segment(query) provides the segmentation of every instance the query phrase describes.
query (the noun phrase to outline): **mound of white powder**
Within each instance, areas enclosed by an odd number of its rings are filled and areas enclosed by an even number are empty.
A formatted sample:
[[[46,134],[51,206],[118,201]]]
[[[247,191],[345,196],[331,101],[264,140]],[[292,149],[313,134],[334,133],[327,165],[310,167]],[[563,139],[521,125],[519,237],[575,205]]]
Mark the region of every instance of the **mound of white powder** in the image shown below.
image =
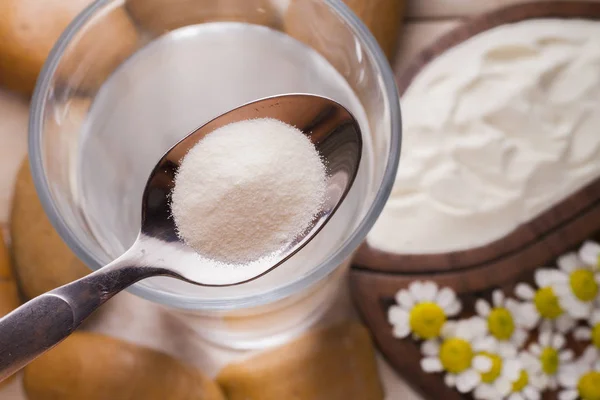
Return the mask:
[[[184,158],[175,179],[175,187],[172,194],[172,213],[180,238],[204,257],[228,264],[244,264],[273,254],[288,245],[308,228],[324,202],[326,190],[326,170],[318,152],[310,140],[300,130],[275,119],[254,119],[231,124],[213,131],[192,148]]]

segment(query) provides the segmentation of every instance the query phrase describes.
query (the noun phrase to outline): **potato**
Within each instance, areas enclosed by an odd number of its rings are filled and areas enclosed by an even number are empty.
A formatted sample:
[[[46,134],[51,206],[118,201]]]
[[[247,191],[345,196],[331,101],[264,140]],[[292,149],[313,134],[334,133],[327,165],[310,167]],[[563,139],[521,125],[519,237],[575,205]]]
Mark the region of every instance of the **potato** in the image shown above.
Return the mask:
[[[12,251],[16,275],[23,294],[28,298],[32,298],[50,290],[86,275],[90,270],[76,257],[62,240],[51,224],[42,207],[34,186],[27,159],[22,165],[16,179],[15,193],[12,206],[10,227],[12,240]]]
[[[278,22],[278,17],[268,0],[126,0],[126,7],[133,19],[141,26],[155,34],[159,34],[185,26],[207,22],[224,21],[246,22],[254,24],[265,25],[274,27]]]
[[[229,400],[381,400],[385,397],[378,376],[373,347],[367,330],[360,324],[353,322],[345,322],[325,329],[315,330],[284,346],[263,352],[244,361],[226,366],[219,374],[217,378]]]
[[[20,305],[20,299],[16,283],[13,279],[12,270],[10,263],[10,259],[2,233],[0,231],[0,317],[4,316],[16,308]],[[7,384],[13,379],[11,377],[0,382],[0,389]]]
[[[8,251],[6,245],[2,232],[0,230],[0,281],[13,279],[13,275]]]
[[[56,347],[32,362],[24,370],[24,388],[29,400],[117,400],[121,399],[166,400],[225,400],[220,389],[215,383],[194,368],[183,364],[168,355],[106,336],[84,332],[76,332]]]
[[[1,0],[0,5],[0,68],[0,84],[12,90],[30,94],[34,89],[37,77],[51,49],[62,32],[78,13],[91,3],[91,0]],[[65,65],[58,72],[61,79],[79,83],[85,88],[95,88],[132,52],[137,42],[137,34],[134,26],[122,8],[115,8],[100,19],[104,22],[99,26],[93,26],[75,39],[83,41],[79,51],[71,53],[65,60]]]
[[[329,14],[324,3],[313,0],[292,0],[284,18],[284,31],[293,37],[307,44],[323,54],[328,54],[328,60],[344,75],[346,56],[339,48],[346,48],[353,52],[354,40],[339,20]],[[373,34],[389,60],[393,59],[396,49],[396,44],[401,26],[405,0],[343,0],[365,24]],[[315,15],[319,15],[320,22],[315,21]]]

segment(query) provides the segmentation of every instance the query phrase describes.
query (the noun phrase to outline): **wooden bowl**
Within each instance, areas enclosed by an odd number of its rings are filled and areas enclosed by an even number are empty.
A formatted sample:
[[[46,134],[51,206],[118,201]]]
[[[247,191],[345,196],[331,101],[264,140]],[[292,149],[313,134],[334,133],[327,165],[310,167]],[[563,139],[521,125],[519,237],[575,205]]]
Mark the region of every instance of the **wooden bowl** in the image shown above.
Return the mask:
[[[411,340],[398,340],[392,336],[392,328],[387,321],[387,308],[392,304],[395,293],[415,280],[431,280],[439,285],[453,288],[460,296],[466,309],[471,310],[475,297],[488,296],[492,289],[503,288],[508,295],[516,281],[530,281],[534,269],[554,260],[560,255],[576,248],[585,240],[600,234],[600,178],[596,180],[504,237],[486,245],[466,250],[434,254],[395,254],[373,248],[365,242],[357,252],[350,275],[351,290],[357,307],[365,322],[370,328],[377,346],[392,365],[407,381],[428,398],[435,399],[455,400],[469,398],[446,386],[439,375],[422,373],[419,362],[422,357],[417,343]],[[404,93],[417,74],[431,61],[445,51],[482,32],[501,25],[529,19],[546,18],[579,18],[600,20],[600,3],[577,1],[545,1],[509,6],[471,18],[419,53],[410,65],[397,79],[400,92]]]

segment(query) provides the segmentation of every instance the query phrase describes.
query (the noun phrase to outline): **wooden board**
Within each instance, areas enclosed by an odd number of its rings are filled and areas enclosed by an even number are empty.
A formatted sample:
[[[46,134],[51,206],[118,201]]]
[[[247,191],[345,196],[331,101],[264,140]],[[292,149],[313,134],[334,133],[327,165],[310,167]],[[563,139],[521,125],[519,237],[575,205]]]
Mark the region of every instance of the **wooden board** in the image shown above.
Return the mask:
[[[422,372],[419,362],[422,357],[418,344],[410,339],[399,340],[393,337],[391,325],[387,322],[387,311],[397,291],[408,286],[414,280],[432,280],[439,285],[453,288],[461,297],[466,309],[471,310],[475,297],[490,295],[492,289],[501,288],[511,295],[514,283],[518,281],[531,281],[533,269],[554,261],[556,257],[579,246],[585,238],[600,237],[600,180],[596,180],[552,209],[531,221],[499,242],[473,251],[433,255],[402,255],[385,253],[364,246],[360,249],[350,274],[351,289],[356,307],[372,333],[376,344],[391,365],[418,391],[428,399],[459,400],[472,397],[461,394],[445,385],[439,374],[426,374]],[[469,20],[463,25],[457,26],[455,21],[446,22],[438,28],[442,36],[408,63],[405,59],[395,64],[397,79],[401,92],[405,89],[412,79],[425,64],[445,50],[478,33],[498,25],[530,18],[552,17],[573,18],[600,18],[600,2],[586,2],[564,1],[511,6]],[[546,395],[546,399],[554,399],[555,395]],[[435,26],[433,22],[421,24]],[[432,0],[420,0],[431,4]],[[451,3],[460,5],[460,1]]]
[[[522,3],[522,0],[412,0],[408,2],[407,13],[408,19],[429,19],[454,18],[483,13],[501,7]],[[600,0],[589,0],[595,2],[600,2]],[[577,2],[577,0],[571,0],[571,2]],[[550,0],[541,0],[546,1],[550,2]]]

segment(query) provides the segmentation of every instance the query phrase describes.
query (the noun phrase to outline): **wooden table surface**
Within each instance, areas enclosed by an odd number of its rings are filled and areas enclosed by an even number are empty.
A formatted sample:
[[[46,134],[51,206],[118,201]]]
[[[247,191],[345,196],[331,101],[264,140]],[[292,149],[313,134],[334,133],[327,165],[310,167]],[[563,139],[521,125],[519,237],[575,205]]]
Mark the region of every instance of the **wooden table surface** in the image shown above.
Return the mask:
[[[394,69],[398,73],[406,66],[417,52],[441,35],[459,24],[463,18],[501,6],[523,2],[518,0],[410,0],[407,7],[405,24],[399,44]],[[6,229],[9,216],[9,211],[15,175],[19,164],[26,154],[27,143],[28,101],[0,89],[0,227]],[[380,359],[380,370],[386,389],[386,400],[413,400],[421,399]],[[18,382],[0,392],[0,400],[9,399],[23,399]]]

